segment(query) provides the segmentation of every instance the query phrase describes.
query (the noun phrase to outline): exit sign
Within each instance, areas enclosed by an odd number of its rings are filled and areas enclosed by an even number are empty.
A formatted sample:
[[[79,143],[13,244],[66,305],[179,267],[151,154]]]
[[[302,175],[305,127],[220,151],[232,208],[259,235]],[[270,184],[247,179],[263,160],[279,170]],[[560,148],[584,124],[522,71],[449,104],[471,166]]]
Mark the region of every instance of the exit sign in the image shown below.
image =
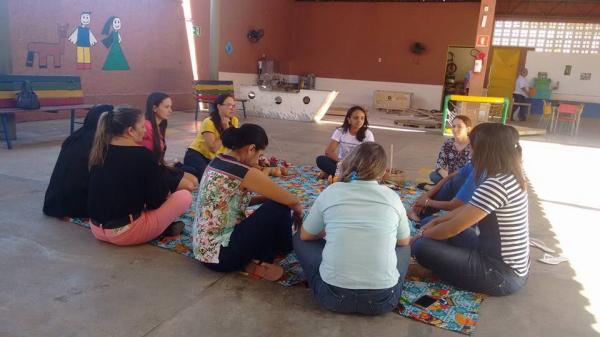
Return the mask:
[[[478,35],[477,38],[476,43],[476,47],[488,47],[489,45],[490,36],[488,35]]]

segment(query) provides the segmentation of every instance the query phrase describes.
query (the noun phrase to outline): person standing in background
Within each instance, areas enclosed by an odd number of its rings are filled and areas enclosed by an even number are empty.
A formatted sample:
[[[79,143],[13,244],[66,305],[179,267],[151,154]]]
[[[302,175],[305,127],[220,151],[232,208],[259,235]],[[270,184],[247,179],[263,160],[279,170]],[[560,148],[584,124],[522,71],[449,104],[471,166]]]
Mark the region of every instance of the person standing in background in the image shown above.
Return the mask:
[[[520,73],[516,80],[515,87],[513,94],[513,105],[511,121],[526,121],[526,116],[521,113],[521,107],[514,104],[517,103],[527,103],[529,95],[529,86],[528,82],[526,78],[528,74],[528,70],[525,68],[523,68]]]

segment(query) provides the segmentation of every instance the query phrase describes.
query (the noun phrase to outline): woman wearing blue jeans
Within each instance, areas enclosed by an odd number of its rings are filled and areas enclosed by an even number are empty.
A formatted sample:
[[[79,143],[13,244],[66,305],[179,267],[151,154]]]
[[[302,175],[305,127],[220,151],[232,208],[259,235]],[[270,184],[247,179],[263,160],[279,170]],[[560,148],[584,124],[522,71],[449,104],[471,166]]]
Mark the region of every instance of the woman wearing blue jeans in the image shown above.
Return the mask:
[[[356,313],[370,315],[377,315],[391,311],[397,306],[410,258],[409,236],[410,232],[406,212],[399,197],[390,189],[377,183],[383,177],[386,167],[386,155],[384,149],[378,144],[370,142],[358,145],[355,149],[342,163],[341,182],[332,184],[318,196],[300,230],[293,238],[294,248],[309,284],[318,302],[326,309],[341,313]]]
[[[495,123],[484,123],[475,127],[470,134],[470,139],[473,150],[473,177],[475,181],[480,181],[468,203],[426,224],[418,235],[411,239],[413,254],[420,265],[431,270],[445,282],[467,290],[495,296],[509,295],[523,287],[527,279],[530,265],[529,254],[528,200],[525,180],[521,164],[521,151],[518,132],[513,127]],[[479,234],[471,227],[477,223]]]

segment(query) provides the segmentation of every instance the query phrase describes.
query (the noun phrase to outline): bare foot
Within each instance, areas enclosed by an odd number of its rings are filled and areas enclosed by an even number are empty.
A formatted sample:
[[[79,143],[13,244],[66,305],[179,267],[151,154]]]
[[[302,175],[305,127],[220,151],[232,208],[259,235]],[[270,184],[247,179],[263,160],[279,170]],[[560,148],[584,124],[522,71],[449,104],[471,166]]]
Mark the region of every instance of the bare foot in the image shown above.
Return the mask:
[[[417,213],[411,208],[407,213],[407,217],[412,220],[416,221],[420,221],[421,219]]]

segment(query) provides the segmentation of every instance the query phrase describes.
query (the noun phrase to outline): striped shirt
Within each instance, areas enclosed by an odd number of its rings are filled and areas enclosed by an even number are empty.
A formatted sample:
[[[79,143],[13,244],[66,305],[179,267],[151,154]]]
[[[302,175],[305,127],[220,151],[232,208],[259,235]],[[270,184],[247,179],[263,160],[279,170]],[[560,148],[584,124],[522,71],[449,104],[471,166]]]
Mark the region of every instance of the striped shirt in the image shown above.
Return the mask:
[[[522,190],[516,179],[513,175],[499,175],[486,179],[475,191],[470,204],[489,214],[477,224],[480,230],[480,248],[484,253],[500,260],[512,268],[517,275],[522,276],[527,275],[530,263],[529,254],[528,197],[526,191]]]

